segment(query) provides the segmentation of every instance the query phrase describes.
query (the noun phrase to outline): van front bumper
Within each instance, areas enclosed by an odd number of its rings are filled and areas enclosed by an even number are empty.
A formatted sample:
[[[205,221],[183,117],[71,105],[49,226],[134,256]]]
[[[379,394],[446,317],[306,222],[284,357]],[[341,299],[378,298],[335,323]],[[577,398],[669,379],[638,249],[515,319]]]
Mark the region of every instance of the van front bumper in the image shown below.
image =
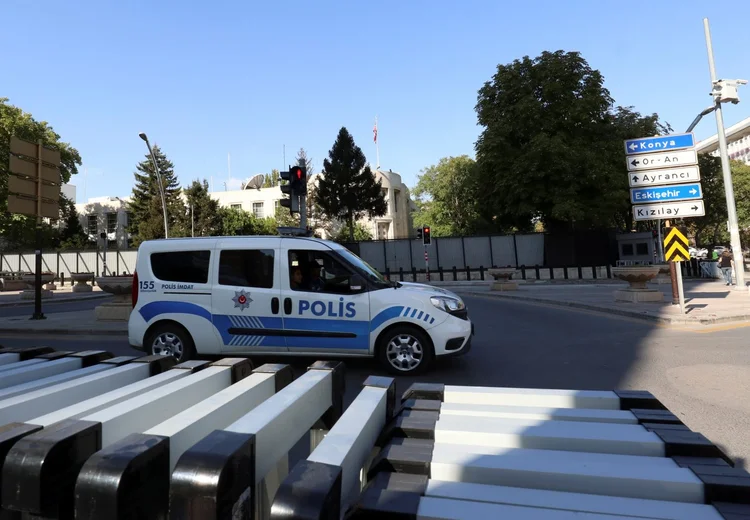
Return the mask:
[[[474,334],[474,324],[467,318],[455,318],[449,319],[436,328],[430,330],[433,341],[436,356],[443,357],[454,357],[461,356],[467,353],[471,350],[472,342],[472,337]]]

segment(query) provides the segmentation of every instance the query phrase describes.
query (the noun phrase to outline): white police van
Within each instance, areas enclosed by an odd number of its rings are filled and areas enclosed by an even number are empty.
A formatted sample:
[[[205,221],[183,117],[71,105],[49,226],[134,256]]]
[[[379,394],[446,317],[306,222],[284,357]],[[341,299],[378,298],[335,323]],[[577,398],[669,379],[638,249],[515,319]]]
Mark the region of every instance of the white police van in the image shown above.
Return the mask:
[[[139,247],[133,285],[133,307],[128,326],[129,342],[135,348],[151,354],[171,355],[184,362],[196,355],[294,355],[376,357],[394,374],[413,374],[427,369],[436,356],[462,355],[470,350],[473,328],[464,303],[455,293],[428,285],[389,281],[360,258],[339,244],[314,238],[287,236],[189,238],[145,241]]]

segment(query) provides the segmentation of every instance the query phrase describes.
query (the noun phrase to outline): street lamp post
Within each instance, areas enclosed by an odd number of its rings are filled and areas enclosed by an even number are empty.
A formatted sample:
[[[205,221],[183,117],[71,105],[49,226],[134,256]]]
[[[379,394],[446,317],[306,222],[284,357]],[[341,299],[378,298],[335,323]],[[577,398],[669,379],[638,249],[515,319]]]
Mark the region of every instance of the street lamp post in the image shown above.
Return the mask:
[[[147,136],[144,132],[139,133],[139,137],[145,141],[147,145],[153,165],[159,188],[163,211],[164,225],[165,238],[168,238],[168,229],[167,210],[164,191],[165,191],[160,173],[158,167],[157,162]]]

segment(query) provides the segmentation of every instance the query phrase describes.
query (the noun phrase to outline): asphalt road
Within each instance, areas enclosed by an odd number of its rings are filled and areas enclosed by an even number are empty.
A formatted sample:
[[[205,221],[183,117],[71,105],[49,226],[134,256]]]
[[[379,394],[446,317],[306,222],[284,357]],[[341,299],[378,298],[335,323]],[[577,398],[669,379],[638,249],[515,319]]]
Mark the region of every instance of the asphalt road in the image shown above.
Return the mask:
[[[42,300],[42,312],[46,315],[61,312],[70,312],[88,310],[92,310],[97,306],[111,299],[112,298],[100,298],[80,301],[71,300],[65,301]],[[34,310],[34,305],[32,300],[31,302],[12,306],[4,306],[0,307],[0,317],[31,316]]]
[[[399,378],[398,389],[401,393],[415,380],[462,385],[589,389],[607,390],[621,388],[650,390],[692,429],[701,432],[744,465],[750,457],[750,382],[750,328],[731,326],[701,333],[677,331],[638,321],[606,315],[547,306],[499,300],[488,296],[472,296],[466,295],[470,315],[476,326],[473,349],[467,356],[439,362],[434,371],[417,378]],[[128,346],[126,340],[97,337],[0,337],[0,344],[7,346],[46,345],[66,350],[107,349],[117,356],[138,354]],[[384,375],[383,371],[370,360],[347,360],[346,405],[356,396],[362,382],[369,374]],[[315,359],[285,358],[263,358],[255,362],[284,362],[292,364],[300,374]]]

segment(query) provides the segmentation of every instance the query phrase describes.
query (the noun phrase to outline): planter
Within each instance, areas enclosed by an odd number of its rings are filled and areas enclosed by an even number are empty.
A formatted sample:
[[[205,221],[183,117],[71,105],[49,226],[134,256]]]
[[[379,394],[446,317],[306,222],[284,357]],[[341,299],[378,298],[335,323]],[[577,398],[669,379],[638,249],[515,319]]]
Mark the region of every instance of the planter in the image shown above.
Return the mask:
[[[517,282],[511,280],[512,276],[520,271],[515,268],[508,267],[506,268],[496,268],[488,269],[488,274],[493,277],[494,281],[491,286],[491,290],[498,291],[510,291],[517,290],[518,286]]]
[[[22,300],[31,300],[35,299],[35,291],[36,275],[33,273],[23,273],[20,278],[20,280],[25,286],[20,296]],[[41,294],[41,298],[49,298],[53,296],[49,286],[55,277],[54,273],[45,272],[41,274],[42,289]]]
[[[658,275],[650,282],[658,284],[671,284],[670,267],[670,263],[665,262],[665,263],[654,264],[656,265],[654,266],[659,268]]]
[[[652,265],[650,266],[638,266],[616,267],[612,267],[612,275],[616,278],[628,282],[629,288],[615,291],[615,300],[635,303],[642,302],[663,302],[663,293],[659,290],[651,289],[646,286],[648,282],[657,277],[662,266],[658,265]]]
[[[87,282],[92,281],[95,276],[93,272],[86,273],[70,273],[71,280],[76,283],[73,287],[73,292],[90,292],[94,289],[92,286],[87,284]]]
[[[114,300],[96,307],[95,312],[97,321],[128,321],[132,307],[132,296],[133,276],[105,276],[96,278],[96,282],[102,291],[114,295]]]

